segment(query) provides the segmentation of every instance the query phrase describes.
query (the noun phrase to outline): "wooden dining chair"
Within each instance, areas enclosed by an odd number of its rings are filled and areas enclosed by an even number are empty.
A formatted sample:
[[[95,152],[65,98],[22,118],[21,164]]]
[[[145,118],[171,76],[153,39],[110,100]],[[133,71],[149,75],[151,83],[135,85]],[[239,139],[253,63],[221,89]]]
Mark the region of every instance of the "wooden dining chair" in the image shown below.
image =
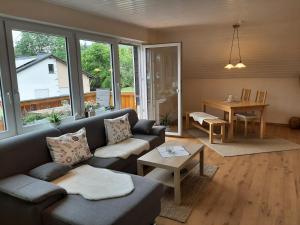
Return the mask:
[[[243,88],[242,91],[241,97],[241,101],[250,101],[251,91],[251,89],[249,89]]]
[[[266,89],[265,91],[257,91],[256,96],[255,102],[258,103],[264,104],[266,101],[267,93]]]
[[[250,101],[251,93],[251,89],[249,89],[243,88],[242,91],[240,99],[241,102],[245,102]],[[228,120],[228,112],[224,112],[224,120]],[[237,122],[236,124],[236,130],[237,128]],[[236,120],[235,117],[234,120]]]
[[[255,124],[255,123],[259,118],[260,120],[260,116],[258,116],[254,111],[252,112],[248,112],[238,113],[234,116],[236,116],[236,121],[237,127],[238,129],[238,124],[239,120],[244,121],[244,126],[245,124],[244,131],[244,136],[247,136],[248,132],[248,123],[251,122],[252,122],[252,126],[254,130]],[[255,101],[256,103],[265,104],[267,95],[267,91],[257,91]]]

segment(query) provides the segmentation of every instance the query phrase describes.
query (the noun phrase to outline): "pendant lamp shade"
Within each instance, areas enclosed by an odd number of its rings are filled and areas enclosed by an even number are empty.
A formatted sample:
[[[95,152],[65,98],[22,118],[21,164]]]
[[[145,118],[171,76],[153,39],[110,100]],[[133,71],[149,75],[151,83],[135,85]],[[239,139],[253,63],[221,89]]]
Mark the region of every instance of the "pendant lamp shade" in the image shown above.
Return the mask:
[[[236,67],[232,64],[231,63],[227,64],[224,68],[229,69],[235,68]]]
[[[247,66],[241,62],[240,62],[233,67],[235,68],[244,68]]]

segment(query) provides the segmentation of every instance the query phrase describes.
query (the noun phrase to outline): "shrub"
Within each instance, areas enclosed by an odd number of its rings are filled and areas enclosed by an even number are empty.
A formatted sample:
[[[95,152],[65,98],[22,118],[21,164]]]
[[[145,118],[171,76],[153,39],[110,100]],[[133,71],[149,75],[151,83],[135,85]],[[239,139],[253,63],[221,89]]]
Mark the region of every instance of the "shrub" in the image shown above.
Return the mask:
[[[42,119],[47,118],[47,115],[39,114],[28,114],[24,116],[23,119],[23,124],[26,125]]]

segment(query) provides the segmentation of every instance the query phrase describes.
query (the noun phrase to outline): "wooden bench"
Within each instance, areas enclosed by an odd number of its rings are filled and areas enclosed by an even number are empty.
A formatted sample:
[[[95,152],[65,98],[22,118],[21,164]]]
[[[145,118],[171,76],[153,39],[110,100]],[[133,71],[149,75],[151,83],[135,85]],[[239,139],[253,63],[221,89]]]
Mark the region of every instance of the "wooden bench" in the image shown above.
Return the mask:
[[[227,123],[227,121],[223,120],[216,118],[218,119],[204,119],[204,122],[208,124],[209,125],[209,129],[204,128],[199,122],[193,121],[192,125],[197,128],[209,134],[209,140],[212,145],[214,143],[214,139],[215,137],[219,137],[220,138],[222,143],[225,142],[225,127]],[[189,129],[190,125],[190,119],[189,112],[186,112],[186,128]],[[214,130],[215,127],[220,127],[221,129],[221,130],[220,134],[215,133]]]

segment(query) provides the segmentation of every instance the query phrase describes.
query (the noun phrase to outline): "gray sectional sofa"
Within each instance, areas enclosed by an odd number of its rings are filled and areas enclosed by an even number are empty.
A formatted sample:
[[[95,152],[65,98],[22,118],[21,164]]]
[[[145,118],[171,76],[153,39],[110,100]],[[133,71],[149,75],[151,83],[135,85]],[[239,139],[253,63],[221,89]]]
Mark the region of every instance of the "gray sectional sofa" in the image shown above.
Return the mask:
[[[76,131],[83,127],[86,128],[88,144],[92,152],[97,148],[105,145],[106,141],[104,123],[104,118],[115,118],[129,113],[129,120],[132,127],[137,123],[138,119],[136,112],[133,110],[127,109],[108,113],[90,118],[80,120],[54,128],[22,135],[6,139],[0,141],[0,224],[3,225],[148,225],[152,224],[160,212],[160,199],[163,193],[163,186],[153,181],[134,175],[136,172],[136,161],[139,156],[131,156],[127,159],[113,158],[107,159],[94,157],[82,163],[101,168],[106,168],[123,172],[131,173],[133,181],[135,185],[135,190],[129,195],[123,197],[98,201],[90,201],[85,199],[79,195],[67,195],[65,190],[51,183],[28,176],[28,171],[38,166],[52,161],[47,147],[46,140],[47,136],[55,137],[67,133]],[[139,134],[134,134],[134,137],[143,139],[149,141],[151,149],[165,142],[165,131],[164,127],[154,127],[149,135]]]

